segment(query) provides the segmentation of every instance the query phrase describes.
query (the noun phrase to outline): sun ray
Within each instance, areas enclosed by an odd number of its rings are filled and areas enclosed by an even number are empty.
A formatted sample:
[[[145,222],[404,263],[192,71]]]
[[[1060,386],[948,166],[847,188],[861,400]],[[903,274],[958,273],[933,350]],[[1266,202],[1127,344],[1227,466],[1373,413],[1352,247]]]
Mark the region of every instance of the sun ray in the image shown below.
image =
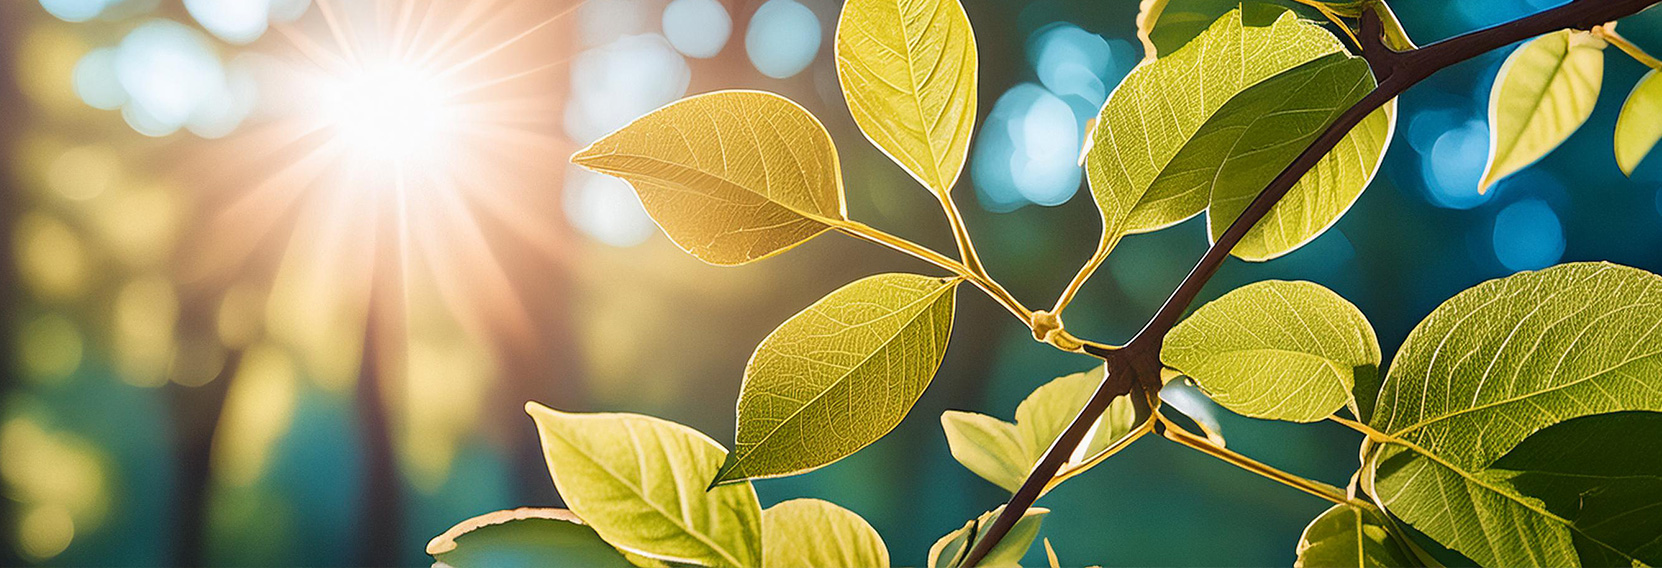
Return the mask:
[[[356,52],[354,38],[350,37],[345,25],[350,23],[338,21],[333,10],[330,6],[330,0],[317,0],[316,4],[342,56],[351,64],[360,64],[361,60]]]
[[[587,0],[579,2],[534,25],[518,34],[461,62],[439,71],[436,75],[441,78],[447,77],[463,70],[518,42],[543,28],[560,20],[585,4]]]

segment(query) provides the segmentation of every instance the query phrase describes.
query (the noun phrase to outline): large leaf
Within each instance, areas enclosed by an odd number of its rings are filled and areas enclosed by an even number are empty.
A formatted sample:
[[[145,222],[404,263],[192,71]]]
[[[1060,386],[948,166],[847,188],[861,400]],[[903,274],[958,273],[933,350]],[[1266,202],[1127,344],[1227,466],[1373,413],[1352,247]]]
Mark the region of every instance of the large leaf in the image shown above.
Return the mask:
[[[1012,492],[1018,489],[1028,473],[1077,414],[1104,379],[1104,369],[1100,366],[1089,371],[1057,378],[1033,391],[1018,407],[1014,424],[973,412],[949,411],[942,414],[942,422],[952,454],[959,462],[982,478]],[[1119,397],[1114,400],[1063,467],[1064,471],[1089,465],[1092,457],[1131,432],[1139,422],[1130,397]]]
[[[1633,552],[1631,556],[1651,565],[1662,565],[1662,493],[1662,412],[1623,412],[1580,417],[1542,430],[1530,436],[1494,464],[1494,469],[1515,472],[1508,481],[1518,492],[1541,500],[1546,509],[1572,522],[1576,529],[1572,536],[1583,565],[1627,565],[1625,557],[1610,554],[1611,548]]]
[[[859,515],[826,501],[815,499],[795,499],[780,503],[763,511],[764,566],[787,568],[833,568],[855,566],[881,568],[889,567],[889,556],[885,545],[876,531]]]
[[[715,483],[800,473],[834,462],[879,439],[898,424],[929,383],[941,361],[950,336],[957,279],[904,274],[885,274],[865,278],[838,289],[785,322],[759,345],[747,366],[737,406],[736,449],[722,466]]]
[[[1630,176],[1644,158],[1662,138],[1662,71],[1652,70],[1641,79],[1624,103],[1615,128],[1614,148],[1619,166],[1624,173]]]
[[[1310,282],[1266,281],[1243,286],[1203,306],[1168,333],[1161,352],[1162,362],[1190,377],[1221,405],[1237,413],[1252,417],[1303,422],[1322,420],[1352,401],[1353,384],[1377,373],[1382,357],[1374,331],[1364,315],[1346,300],[1330,290]]]
[[[1110,246],[1124,235],[1168,227],[1215,205],[1213,227],[1226,227],[1259,191],[1343,110],[1373,87],[1365,62],[1342,55],[1342,45],[1328,32],[1287,12],[1264,28],[1244,25],[1240,11],[1230,11],[1181,50],[1136,68],[1111,95],[1098,117],[1085,166]],[[1391,132],[1392,106],[1363,121],[1271,211],[1272,219],[1256,227],[1236,254],[1254,260],[1272,258],[1303,244],[1331,225],[1354,201],[1374,173]]]
[[[569,511],[562,509],[519,508],[486,514],[463,521],[428,543],[426,552],[445,565],[457,568],[484,567],[613,567],[624,568],[632,566],[622,553],[608,544],[591,528]]]
[[[754,490],[747,482],[705,490],[727,453],[717,442],[686,426],[647,416],[628,414],[580,414],[560,412],[532,402],[525,409],[536,421],[554,483],[568,506],[607,542],[622,550],[658,560],[710,566],[759,567],[762,558],[761,511]]]
[[[720,265],[740,264],[771,256],[801,243],[847,219],[838,160],[831,138],[819,121],[796,103],[775,94],[753,91],[721,91],[685,98],[646,115],[573,155],[572,162],[600,173],[616,176],[632,183],[648,213],[680,248],[707,262]]]
[[[988,568],[1012,568],[1017,566],[1037,536],[1044,516],[1050,513],[1048,509],[1035,507],[1027,510],[1011,529],[988,553],[977,566]],[[960,565],[975,543],[1003,510],[1001,506],[982,515],[938,539],[930,549],[926,567],[931,568],[954,568]]]
[[[1389,521],[1381,517],[1377,512],[1347,505],[1335,505],[1313,520],[1300,537],[1294,568],[1408,568],[1421,565],[1410,551],[1405,549],[1389,532]]]
[[[977,102],[977,51],[970,23],[958,0],[850,0],[843,7],[835,39],[835,61],[843,93],[855,122],[871,141],[926,186],[942,194],[949,192],[961,173],[975,121]]]
[[[1490,148],[1486,169],[1479,183],[1479,191],[1484,192],[1497,181],[1536,162],[1562,143],[1590,117],[1598,98],[1603,76],[1605,42],[1587,31],[1563,30],[1530,40],[1510,55],[1499,71],[1491,95],[1489,116]]]
[[[1657,382],[1662,363],[1662,278],[1640,270],[1604,263],[1576,263],[1490,281],[1456,295],[1429,315],[1408,337],[1388,373],[1370,424],[1391,439],[1369,458],[1375,490],[1391,511],[1433,538],[1485,565],[1573,565],[1577,559],[1571,538],[1587,538],[1570,521],[1512,486],[1510,473],[1488,469],[1493,462],[1537,430],[1581,416],[1628,410],[1662,410],[1662,389]],[[1634,550],[1607,549],[1608,553],[1632,558]]]

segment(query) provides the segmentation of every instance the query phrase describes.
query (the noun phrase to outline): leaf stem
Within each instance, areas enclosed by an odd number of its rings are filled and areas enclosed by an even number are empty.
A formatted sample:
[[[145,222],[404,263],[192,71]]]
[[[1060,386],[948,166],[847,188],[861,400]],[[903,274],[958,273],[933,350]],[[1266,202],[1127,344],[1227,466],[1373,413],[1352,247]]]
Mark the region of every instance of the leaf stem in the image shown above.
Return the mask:
[[[1332,485],[1298,476],[1273,467],[1213,443],[1207,438],[1191,433],[1157,412],[1156,419],[1159,423],[1158,430],[1166,438],[1246,470],[1326,500],[1336,504],[1361,507],[1365,501],[1351,498],[1343,489]],[[1372,504],[1367,502],[1366,507],[1371,508]]]
[[[980,276],[988,281],[992,281],[981,262],[970,237],[965,223],[949,192],[943,190],[938,195],[958,248],[961,261],[969,271]]]
[[[981,272],[974,271],[964,264],[924,246],[857,221],[849,220],[837,223],[833,226],[848,235],[877,244],[919,259],[955,274],[971,282],[1003,306],[1026,325],[1032,326],[1033,312],[1023,305],[1003,287]]]
[[[1594,34],[1614,46],[1641,63],[1655,70],[1662,70],[1662,61],[1646,52],[1641,48],[1625,38],[1616,31],[1614,22],[1593,28]]]
[[[1105,230],[1097,248],[1057,299],[1055,305],[1050,311],[1059,317],[1065,309],[1071,302],[1085,283],[1104,262],[1118,241],[1118,237],[1110,237]]]

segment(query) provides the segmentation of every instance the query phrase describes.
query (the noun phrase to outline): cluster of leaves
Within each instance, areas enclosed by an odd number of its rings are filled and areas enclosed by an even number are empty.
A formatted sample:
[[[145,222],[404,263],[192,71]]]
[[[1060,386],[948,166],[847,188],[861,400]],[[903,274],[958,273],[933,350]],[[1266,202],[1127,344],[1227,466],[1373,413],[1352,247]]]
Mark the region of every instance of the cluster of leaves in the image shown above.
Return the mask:
[[[1060,313],[1124,235],[1161,229],[1204,213],[1213,240],[1244,215],[1249,203],[1345,112],[1377,88],[1371,66],[1324,26],[1284,7],[1208,0],[1144,0],[1138,22],[1148,56],[1111,95],[1091,127],[1081,156],[1104,224],[1099,249],[1050,310],[1029,310],[984,271],[950,194],[964,163],[976,113],[977,51],[968,18],[957,0],[850,0],[844,7],[835,36],[836,65],[849,110],[863,134],[939,199],[958,244],[957,260],[848,218],[835,143],[816,117],[787,98],[759,91],[721,91],[690,97],[649,114],[573,156],[577,164],[630,181],[653,218],[679,247],[710,264],[738,265],[773,256],[832,229],[909,254],[949,273],[943,276],[897,273],[869,276],[838,289],[784,322],[758,346],[744,370],[733,451],[686,426],[635,414],[566,414],[531,403],[555,484],[570,508],[507,510],[466,521],[429,544],[429,553],[447,564],[503,564],[526,558],[545,565],[888,566],[888,549],[860,516],[823,500],[799,499],[761,509],[750,480],[808,472],[846,457],[884,436],[903,419],[933,378],[950,340],[957,288],[966,281],[998,301],[1045,342],[1063,350],[1100,356],[1116,349],[1074,337],[1064,329]],[[1662,277],[1613,264],[1568,264],[1480,284],[1438,307],[1411,333],[1385,373],[1377,337],[1364,315],[1339,295],[1311,282],[1265,281],[1239,288],[1201,307],[1166,334],[1152,356],[1166,379],[1191,381],[1228,410],[1256,418],[1296,422],[1337,421],[1364,433],[1359,470],[1346,490],[1280,472],[1184,431],[1146,388],[1117,397],[1076,446],[1052,448],[1107,380],[1105,366],[1056,379],[1034,391],[1016,410],[1014,423],[975,413],[951,411],[940,417],[952,455],[972,472],[1015,494],[1049,451],[1068,456],[1044,490],[1084,471],[1146,434],[1157,433],[1335,502],[1310,525],[1297,548],[1300,566],[1436,565],[1403,524],[1482,565],[1662,565],[1662,496],[1662,414]],[[1603,45],[1621,41],[1611,26],[1548,34],[1520,48],[1502,69],[1491,111],[1495,142],[1484,186],[1540,158],[1583,122],[1600,85]],[[1301,178],[1228,252],[1252,262],[1277,258],[1317,237],[1347,211],[1376,173],[1395,127],[1394,101],[1369,114]],[[1626,171],[1662,137],[1662,96],[1654,71],[1630,97],[1617,132],[1617,155]],[[1413,46],[1382,2],[1298,0],[1345,31],[1367,11],[1387,18],[1386,43],[1403,50]],[[928,552],[931,567],[964,565],[1002,510],[994,509],[942,537]],[[1030,507],[978,563],[1013,566],[1034,542],[1046,510]]]

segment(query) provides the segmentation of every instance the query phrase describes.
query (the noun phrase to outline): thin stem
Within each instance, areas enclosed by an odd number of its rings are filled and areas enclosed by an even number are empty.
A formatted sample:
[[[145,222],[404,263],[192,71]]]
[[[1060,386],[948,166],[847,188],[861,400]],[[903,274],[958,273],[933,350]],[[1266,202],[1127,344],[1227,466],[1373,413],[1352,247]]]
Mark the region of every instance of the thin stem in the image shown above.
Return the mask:
[[[1368,115],[1425,78],[1452,65],[1522,40],[1565,28],[1586,29],[1639,12],[1659,0],[1576,0],[1534,15],[1403,52],[1378,53],[1384,23],[1378,10],[1365,11],[1362,23],[1373,32],[1364,37],[1363,52],[1380,83],[1373,91],[1344,112],[1268,185],[1218,239],[1142,331],[1122,349],[1097,351],[1085,347],[1086,352],[1104,358],[1110,373],[1108,377],[1041,460],[961,565],[974,566],[1001,540],[1030,507],[1045,483],[1052,478],[1112,398],[1132,392],[1136,373],[1158,373],[1160,347],[1166,335],[1246,233],[1282,199],[1291,188]]]
[[[929,248],[856,221],[849,220],[838,224],[834,227],[851,236],[881,245],[927,262],[961,277],[975,285],[1002,305],[1026,325],[1032,326],[1032,311],[1023,305],[1003,287],[983,274],[977,273],[963,264]]]
[[[1057,300],[1050,312],[1060,317],[1062,313],[1071,302],[1085,283],[1104,262],[1117,242],[1119,238],[1110,237],[1105,230],[1096,250],[1070,282]]]
[[[942,206],[957,245],[962,262],[969,271],[987,280],[992,281],[981,262],[968,232],[967,227],[959,210],[948,192],[943,191],[939,195]]]
[[[1662,61],[1646,52],[1618,33],[1612,23],[1594,28],[1595,34],[1641,63],[1653,69],[1662,70]]]
[[[1091,468],[1127,447],[1133,442],[1153,431],[1155,422],[1152,417],[1143,421],[1131,431],[1096,454],[1077,461],[1070,459],[1070,465],[1064,470],[1059,471],[1051,480],[1046,483],[1045,493],[1062,482]]]
[[[1360,506],[1361,500],[1353,499],[1342,489],[1332,485],[1298,476],[1273,467],[1213,443],[1207,438],[1190,433],[1162,415],[1157,413],[1156,418],[1160,423],[1162,435],[1168,439],[1262,476],[1337,504],[1353,506]]]
[[[1327,418],[1334,422],[1345,426],[1365,435],[1371,440],[1378,442],[1388,442],[1395,437],[1381,432],[1364,423],[1352,420],[1336,415],[1332,415]]]

